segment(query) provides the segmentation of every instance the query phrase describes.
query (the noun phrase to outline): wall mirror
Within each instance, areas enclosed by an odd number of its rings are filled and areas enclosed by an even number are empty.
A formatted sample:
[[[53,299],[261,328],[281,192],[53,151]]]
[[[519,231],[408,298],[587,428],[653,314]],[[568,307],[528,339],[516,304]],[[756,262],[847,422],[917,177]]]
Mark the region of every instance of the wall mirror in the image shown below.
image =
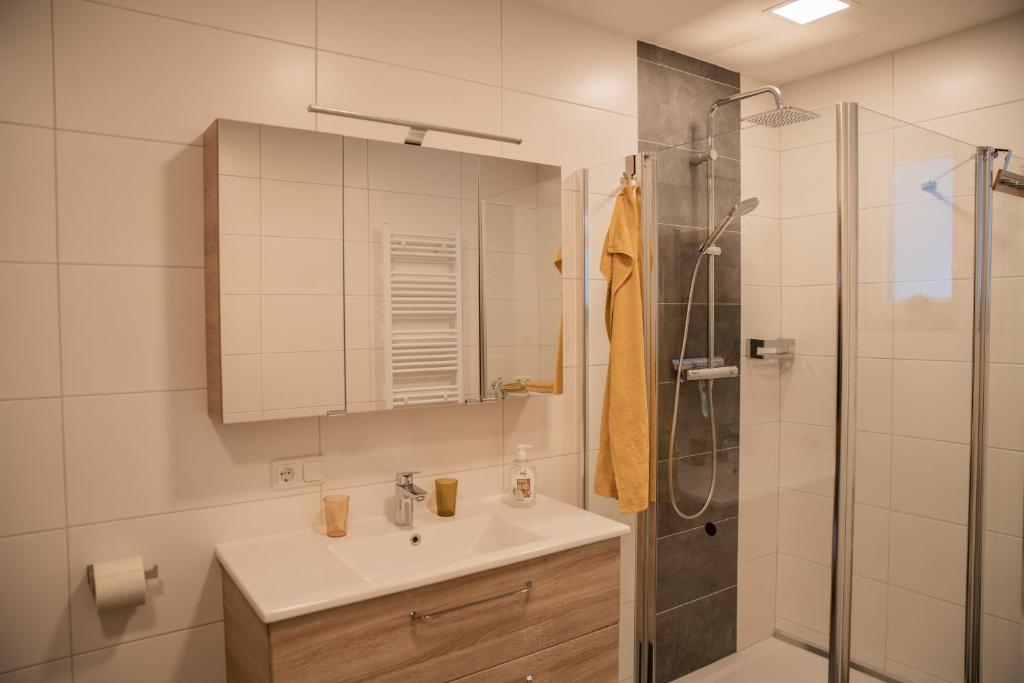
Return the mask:
[[[561,392],[561,171],[557,167],[416,146],[219,119],[204,134],[204,174],[206,227],[207,355],[210,414],[226,423],[350,413]]]

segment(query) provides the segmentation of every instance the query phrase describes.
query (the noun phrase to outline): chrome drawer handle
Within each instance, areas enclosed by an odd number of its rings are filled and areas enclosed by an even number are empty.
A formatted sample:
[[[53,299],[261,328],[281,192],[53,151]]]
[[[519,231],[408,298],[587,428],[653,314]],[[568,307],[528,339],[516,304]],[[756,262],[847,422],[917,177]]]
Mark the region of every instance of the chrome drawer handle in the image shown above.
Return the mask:
[[[515,596],[529,594],[533,588],[533,584],[532,580],[528,580],[523,588],[485,598],[472,602],[439,611],[429,614],[423,614],[416,611],[411,611],[410,616],[413,622],[427,622],[432,621],[440,616],[486,603],[497,600]]]

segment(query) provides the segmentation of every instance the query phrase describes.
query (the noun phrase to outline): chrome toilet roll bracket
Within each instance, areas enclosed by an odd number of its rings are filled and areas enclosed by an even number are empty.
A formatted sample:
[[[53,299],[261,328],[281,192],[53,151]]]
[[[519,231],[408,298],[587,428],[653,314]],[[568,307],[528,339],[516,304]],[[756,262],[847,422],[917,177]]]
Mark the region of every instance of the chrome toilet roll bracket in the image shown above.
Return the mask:
[[[91,592],[94,598],[96,593],[95,587],[94,566],[90,563],[86,568],[86,579]],[[144,570],[144,576],[146,580],[155,579],[159,577],[158,565],[154,564],[152,567]]]

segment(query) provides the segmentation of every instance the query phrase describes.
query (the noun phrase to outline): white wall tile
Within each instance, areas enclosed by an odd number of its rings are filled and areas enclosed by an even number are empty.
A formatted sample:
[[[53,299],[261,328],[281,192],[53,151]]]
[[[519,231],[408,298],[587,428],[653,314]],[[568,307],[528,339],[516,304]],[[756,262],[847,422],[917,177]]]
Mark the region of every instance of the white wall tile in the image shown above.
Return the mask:
[[[88,683],[131,683],[142,679],[156,683],[175,683],[179,681],[208,681],[212,683],[225,680],[225,671],[224,623],[215,623],[195,628],[128,643],[122,646],[78,655],[73,658],[75,680]]]
[[[992,279],[991,302],[991,312],[990,361],[997,363],[1024,363],[1024,278],[1019,277],[1013,278],[996,277]]]
[[[501,406],[496,403],[455,407],[439,407],[349,415],[321,421],[323,451],[328,460],[328,474],[330,486],[339,487],[378,482],[393,482],[395,473],[407,470],[420,470],[427,474],[497,465],[501,465]]]
[[[969,364],[934,361],[910,361],[898,360],[893,363],[893,400],[892,421],[894,434],[962,443],[969,442],[970,402],[970,387],[971,373]]]
[[[246,355],[223,355],[221,361],[222,392],[221,396],[222,408],[225,422],[232,416],[231,421],[247,421],[251,419],[260,419],[263,406],[262,399],[262,367],[260,354],[250,354]],[[244,415],[248,419],[243,420]]]
[[[258,178],[261,174],[261,133],[259,124],[227,119],[219,119],[217,128],[218,142],[218,169],[221,174]]]
[[[1024,365],[1006,365],[996,365],[990,369],[988,398],[986,405],[988,413],[988,445],[992,447],[1024,451],[1024,420],[1020,419],[1020,409],[1024,404]]]
[[[781,424],[781,435],[779,485],[788,488],[824,496],[831,496],[834,488],[835,458],[835,430],[831,427],[825,427],[786,422]]]
[[[261,231],[260,216],[260,181],[255,178],[244,177],[220,174],[218,178],[218,230],[221,235],[259,235]]]
[[[220,567],[213,555],[217,543],[251,537],[255,528],[263,535],[311,527],[319,520],[319,495],[308,494],[237,505],[224,506],[76,527],[69,530],[72,628],[75,653],[79,653],[213,622],[222,618]],[[146,563],[160,565],[160,580],[147,583],[147,603],[126,614],[102,615],[96,611],[93,597],[85,581],[85,568],[88,563],[139,554]]]
[[[744,342],[751,338],[770,340],[781,336],[782,304],[782,289],[777,286],[748,286],[744,285],[741,290],[741,295],[743,304],[740,311],[741,319],[741,344],[743,348],[743,355],[749,355],[749,349]],[[745,385],[741,385],[741,391],[745,391]]]
[[[0,328],[0,399],[56,396],[60,391],[57,288],[56,267],[51,265],[17,264],[0,264],[0,318],[4,323]]]
[[[68,625],[66,536],[63,530],[0,539],[0,611],[6,616],[0,623],[0,671],[15,669],[66,656],[70,650]]]
[[[886,434],[893,432],[893,362],[887,359],[859,358],[856,365],[856,416],[857,430]]]
[[[321,408],[315,412],[303,414],[325,414],[327,410],[343,407],[345,403],[345,362],[343,350],[262,354],[262,377],[263,409],[267,411],[300,408]]]
[[[752,360],[748,358],[741,358],[741,376],[745,379],[741,384],[740,409],[740,424],[756,424],[778,420],[780,413],[780,370],[778,362]]]
[[[561,166],[563,177],[577,169],[637,153],[637,123],[635,118],[513,91],[505,90],[502,94],[502,134],[522,138],[522,145],[502,145],[502,156]]]
[[[205,365],[203,272],[198,269],[138,268],[85,266],[61,266],[61,316],[64,390],[66,394],[78,394],[196,388],[205,387],[206,371]]]
[[[342,139],[333,134],[266,125],[260,125],[260,174],[263,179],[268,179],[337,185],[341,185],[343,176]]]
[[[781,487],[779,494],[779,552],[806,560],[827,567],[831,560],[832,502],[830,498],[801,492]]]
[[[829,608],[830,572],[829,567],[780,553],[778,565],[778,580],[776,610],[777,617],[794,623],[822,634],[827,633]]]
[[[218,246],[220,259],[219,278],[221,295],[247,295],[260,293],[261,241],[259,237],[254,235],[220,235]]]
[[[741,238],[741,276],[743,285],[779,286],[780,282],[780,219],[749,215],[744,217]]]
[[[226,32],[93,3],[59,0],[54,7],[55,50],[58,98],[56,123],[64,128],[186,143],[197,142],[215,117],[234,118],[295,127],[312,127],[314,119],[305,109],[314,96],[314,58],[312,49]],[[189,74],[186,79],[171,74]]]
[[[53,71],[50,4],[33,0],[11,0],[0,5],[0,66],[0,91],[5,93],[0,105],[0,120],[40,125],[53,125]]]
[[[317,100],[324,106],[486,132],[497,133],[500,123],[500,90],[496,87],[403,67],[321,51],[318,56]],[[317,114],[319,129],[342,134],[400,143],[404,141],[408,129],[401,127]],[[424,146],[435,147],[495,155],[498,143],[444,133],[429,132],[424,139]]]
[[[262,346],[263,353],[340,350],[344,349],[344,308],[342,295],[268,295],[261,296]]]
[[[856,432],[856,488],[856,502],[886,508],[890,500],[891,462],[892,436],[865,432]]]
[[[206,416],[207,394],[201,390],[71,398],[65,399],[65,435],[70,523],[83,524],[236,502],[281,495],[270,488],[270,460],[318,453],[317,423],[312,419],[293,420],[222,426]]]
[[[261,348],[260,321],[260,297],[256,295],[236,295],[226,294],[221,296],[220,311],[221,348],[223,354],[252,354],[259,353]]]
[[[18,670],[4,674],[0,674],[0,682],[5,683],[72,683],[72,677],[71,658],[65,658]]]
[[[785,219],[781,220],[781,284],[793,286],[798,285],[834,285],[836,282],[837,226],[835,213],[827,213]]]
[[[742,425],[740,429],[740,472],[739,491],[741,495],[778,486],[780,462],[780,425],[776,421],[767,423]]]
[[[878,581],[883,582],[888,578],[890,534],[890,514],[888,510],[870,506],[857,504],[855,508],[854,561],[854,574]]]
[[[1022,626],[1016,623],[986,615],[983,619],[982,636],[983,641],[982,646],[983,657],[982,662],[982,670],[986,672],[985,679],[992,681],[1018,681],[1024,676],[1024,658],[1022,658]]]
[[[893,357],[893,320],[892,285],[888,283],[869,283],[858,285],[858,321],[857,354],[861,357],[889,358]]]
[[[885,650],[885,632],[887,612],[887,586],[883,583],[855,575],[853,579],[853,590],[851,624],[851,638],[853,649],[853,659],[863,661],[873,655],[882,655]],[[884,669],[884,662],[879,662],[875,667]]]
[[[262,237],[261,242],[261,291],[265,294],[296,295],[300,294],[339,295],[344,294],[343,265],[343,240],[330,240],[276,237]]]
[[[969,445],[900,437],[893,437],[892,448],[892,505],[895,510],[966,525],[968,520],[969,470]]]
[[[779,194],[780,190],[780,156],[778,151],[760,146],[741,143],[741,175],[741,193],[744,198],[757,197],[759,201],[758,207],[752,212],[752,216],[776,218],[780,216]],[[745,141],[748,134],[768,127],[755,127],[741,130],[741,141]],[[744,220],[744,233],[750,220]]]
[[[15,261],[52,262],[56,260],[56,226],[54,172],[54,133],[50,130],[26,126],[0,124],[0,146],[4,151],[0,158],[0,260]],[[7,2],[0,9],[0,13],[19,6],[38,3]],[[5,95],[5,102],[10,98]]]
[[[900,119],[913,122],[1024,98],[1024,86],[1009,67],[1014,59],[1024,59],[1024,47],[1019,38],[1024,28],[1024,16],[1018,14],[982,26],[897,52],[894,56],[893,77],[895,100],[894,115]]]
[[[339,186],[269,180],[262,180],[261,185],[261,216],[260,223],[262,234],[278,236],[341,239],[343,227],[343,190]]]
[[[1024,615],[1021,604],[1021,579],[1022,545],[1021,539],[987,531],[984,542],[983,595],[985,613],[990,614],[1019,623]]]
[[[886,654],[887,658],[949,681],[954,681],[962,677],[963,657],[964,612],[963,607],[891,586],[888,597],[888,616],[886,632]]]
[[[737,628],[741,630],[754,625],[759,622],[773,617],[775,609],[776,554],[770,554],[758,559],[739,564],[737,580]]]
[[[833,426],[835,421],[836,391],[836,359],[831,357],[797,356],[782,374],[781,387],[781,414],[784,421],[796,422],[824,426]]]
[[[108,4],[181,20],[310,46],[314,45],[316,30],[315,0],[299,0],[284,6],[272,0],[220,0],[216,2],[205,2],[201,0],[114,0]]]
[[[784,86],[787,104],[813,109],[831,106],[840,101],[856,101],[866,107],[885,114],[892,114],[893,108],[892,77],[893,60],[891,54],[878,57],[819,74]],[[784,145],[786,136],[783,130]]]
[[[818,214],[828,214],[836,212],[835,145],[832,141],[791,149],[786,149],[781,152],[780,207],[780,217],[785,218]]]
[[[773,488],[759,491],[754,493],[741,495],[739,500],[738,561],[744,562],[776,552],[778,545],[778,490]]]
[[[318,37],[320,48],[349,55],[495,85],[499,85],[501,74],[501,28],[500,3],[495,0],[446,0],[428,5],[411,0],[380,6],[369,5],[353,0],[325,0],[319,4]],[[341,106],[327,102],[326,106]]]
[[[965,599],[967,529],[963,526],[912,515],[894,512],[892,516],[891,570],[892,584],[963,606]]]
[[[198,147],[66,132],[57,133],[60,234],[60,254],[62,262],[79,263],[203,266],[203,226],[202,149]]]
[[[836,289],[834,285],[818,286],[782,287],[782,333],[784,337],[796,339],[798,353],[815,356],[835,356],[837,352],[837,304]]]
[[[1020,538],[1022,534],[1022,518],[1021,511],[1024,507],[1024,454],[1017,451],[1011,451],[989,448],[986,457],[987,469],[985,483],[985,519],[987,529]]]
[[[951,282],[919,283],[925,292],[932,287],[940,288],[943,294],[931,296],[926,294],[905,298],[909,294],[900,282],[895,285],[896,298],[894,305],[893,356],[899,358],[967,361],[971,359],[973,336],[973,282],[969,280],[955,280]]]
[[[63,453],[61,429],[61,410],[59,398],[37,400],[0,402],[0,467],[6,474],[0,481],[0,536],[52,529],[63,526],[65,522]]]
[[[503,87],[635,116],[637,105],[636,43],[632,38],[577,21],[523,2],[501,2],[501,36],[502,64],[501,79]],[[588,59],[580,59],[580,55],[587,55]]]

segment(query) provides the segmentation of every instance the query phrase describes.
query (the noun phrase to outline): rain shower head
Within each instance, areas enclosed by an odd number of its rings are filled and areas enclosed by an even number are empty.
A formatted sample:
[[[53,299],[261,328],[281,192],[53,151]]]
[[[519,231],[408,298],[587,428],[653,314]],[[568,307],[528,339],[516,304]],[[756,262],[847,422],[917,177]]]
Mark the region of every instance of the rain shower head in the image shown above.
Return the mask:
[[[732,222],[736,217],[745,215],[756,209],[759,204],[759,200],[756,196],[740,201],[730,209],[722,220],[711,233],[699,249],[700,254],[704,253],[715,244],[723,232]]]
[[[754,125],[763,125],[774,128],[779,128],[812,120],[821,117],[817,113],[790,106],[780,106],[772,109],[745,117],[741,121],[750,122]]]

